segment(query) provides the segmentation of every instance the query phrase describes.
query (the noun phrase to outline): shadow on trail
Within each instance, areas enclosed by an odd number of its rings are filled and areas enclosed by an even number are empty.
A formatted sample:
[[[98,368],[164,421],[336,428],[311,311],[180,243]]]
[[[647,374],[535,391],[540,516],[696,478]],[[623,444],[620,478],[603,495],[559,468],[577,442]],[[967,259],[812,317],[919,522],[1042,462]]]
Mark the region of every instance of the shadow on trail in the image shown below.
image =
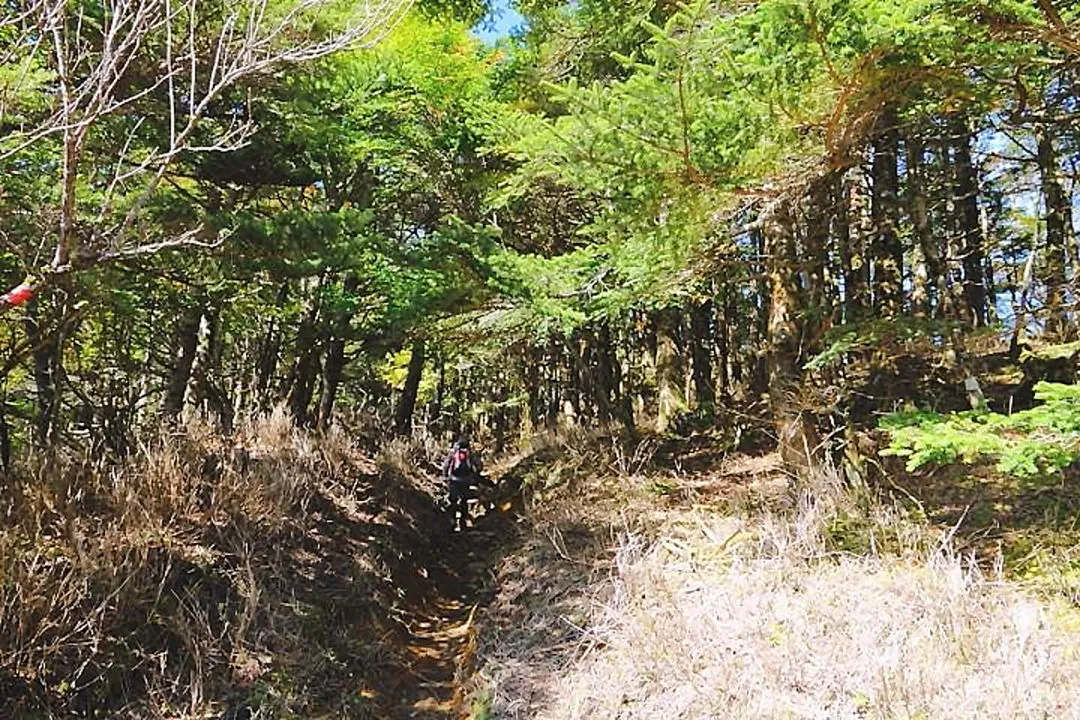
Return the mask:
[[[958,550],[973,553],[990,567],[1000,551],[1007,568],[1020,572],[1039,562],[1039,554],[1051,550],[1073,554],[1080,536],[1080,471],[1067,468],[1059,478],[1018,479],[1003,475],[990,467],[974,466],[948,466],[914,472],[904,472],[901,462],[890,460],[886,470],[897,479],[889,488],[901,503],[916,504],[929,520],[951,531]]]
[[[308,498],[302,520],[284,534],[257,536],[255,552],[275,559],[273,577],[261,579],[263,598],[276,616],[271,624],[289,641],[271,649],[278,672],[288,677],[288,685],[302,690],[303,701],[289,703],[288,711],[314,717],[440,720],[470,716],[468,690],[474,669],[479,617],[498,594],[496,571],[521,545],[522,488],[529,473],[548,458],[549,451],[538,451],[495,473],[494,511],[478,515],[463,533],[451,532],[451,519],[435,495],[442,484],[415,472],[389,469],[353,477],[353,487],[320,492]],[[261,710],[275,714],[260,697],[279,686],[261,681],[234,684],[231,707],[222,718],[243,718]],[[303,642],[308,645],[300,654],[295,651]]]
[[[464,532],[452,532],[450,515],[441,508],[437,500],[404,477],[390,476],[379,515],[392,533],[402,533],[405,527],[411,537],[400,536],[383,547],[399,549],[383,559],[392,571],[394,585],[402,590],[402,606],[399,665],[396,681],[387,680],[382,691],[397,701],[383,708],[386,717],[428,720],[469,717],[467,687],[474,670],[478,615],[495,598],[495,568],[522,542],[518,524],[521,507],[521,491],[531,456],[496,474],[496,490],[487,497],[497,508],[475,517]]]

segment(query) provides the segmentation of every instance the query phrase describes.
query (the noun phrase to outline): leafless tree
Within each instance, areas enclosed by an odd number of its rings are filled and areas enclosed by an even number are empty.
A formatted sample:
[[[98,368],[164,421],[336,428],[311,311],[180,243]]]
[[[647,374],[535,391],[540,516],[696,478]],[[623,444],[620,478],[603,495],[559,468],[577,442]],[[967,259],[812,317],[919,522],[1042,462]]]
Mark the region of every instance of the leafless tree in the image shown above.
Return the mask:
[[[88,266],[189,246],[213,246],[223,241],[220,233],[197,221],[163,235],[148,232],[143,221],[148,205],[181,156],[196,152],[227,152],[242,145],[253,129],[244,108],[215,113],[215,123],[206,123],[208,113],[230,91],[255,76],[287,65],[314,60],[344,49],[375,45],[407,11],[412,0],[155,0],[11,0],[0,9],[0,70],[8,80],[0,80],[0,162],[12,161],[27,152],[52,153],[59,173],[57,208],[49,213],[45,238],[50,259],[20,286],[0,298],[0,314],[24,301],[47,284]],[[125,115],[127,136],[103,181],[101,169],[89,167],[88,142],[104,122]],[[45,98],[45,106],[31,122],[13,112],[10,99],[21,92]],[[159,99],[162,118],[133,118],[151,97]],[[148,133],[139,133],[144,121],[162,124],[161,140],[147,144]],[[94,193],[79,192],[92,182]]]

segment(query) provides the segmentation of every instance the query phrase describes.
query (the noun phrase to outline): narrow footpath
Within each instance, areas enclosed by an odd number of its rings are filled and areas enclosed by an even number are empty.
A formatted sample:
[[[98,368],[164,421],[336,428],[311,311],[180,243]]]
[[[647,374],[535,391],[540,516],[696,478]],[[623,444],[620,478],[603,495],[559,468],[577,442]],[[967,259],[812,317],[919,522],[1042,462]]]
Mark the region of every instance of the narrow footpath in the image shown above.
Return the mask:
[[[477,612],[494,596],[491,580],[494,567],[510,546],[517,533],[512,516],[495,513],[478,518],[473,526],[461,534],[445,532],[436,558],[426,570],[435,592],[408,620],[409,638],[405,649],[408,668],[395,691],[398,706],[392,718],[430,720],[469,718],[469,710],[466,686],[474,670]]]

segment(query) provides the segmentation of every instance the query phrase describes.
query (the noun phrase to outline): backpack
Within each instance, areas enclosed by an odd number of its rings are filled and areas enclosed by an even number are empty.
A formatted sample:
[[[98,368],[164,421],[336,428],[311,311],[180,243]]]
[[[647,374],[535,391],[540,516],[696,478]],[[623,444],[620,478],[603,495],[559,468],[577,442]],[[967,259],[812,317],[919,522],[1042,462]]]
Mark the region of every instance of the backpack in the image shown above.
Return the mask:
[[[450,475],[457,478],[468,477],[474,473],[474,468],[467,448],[458,448],[453,453],[450,465]]]

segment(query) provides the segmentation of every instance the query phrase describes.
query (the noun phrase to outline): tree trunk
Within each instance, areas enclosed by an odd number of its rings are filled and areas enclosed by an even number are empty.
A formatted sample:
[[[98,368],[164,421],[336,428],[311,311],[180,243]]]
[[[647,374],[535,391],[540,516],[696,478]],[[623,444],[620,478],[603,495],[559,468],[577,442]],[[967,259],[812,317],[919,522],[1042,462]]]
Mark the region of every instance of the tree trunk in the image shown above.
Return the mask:
[[[36,392],[36,412],[34,426],[34,444],[40,448],[47,448],[53,445],[56,439],[59,417],[59,396],[57,384],[60,358],[60,336],[58,332],[47,332],[40,320],[40,306],[38,301],[34,299],[27,307],[27,315],[25,325],[28,339],[34,348],[32,354],[33,374]]]
[[[298,425],[306,425],[308,421],[308,411],[313,395],[317,377],[318,363],[317,344],[318,336],[315,325],[317,309],[314,305],[302,321],[297,335],[296,346],[297,358],[291,376],[288,404],[294,420]]]
[[[834,209],[833,230],[836,240],[844,288],[843,295],[843,323],[853,323],[859,321],[865,316],[867,307],[868,281],[861,237],[853,238],[851,218],[853,186],[842,174],[837,174],[833,187],[834,196],[832,202]]]
[[[812,183],[804,199],[802,216],[805,226],[804,247],[801,253],[804,270],[800,274],[804,291],[801,295],[801,304],[805,309],[802,331],[802,353],[807,355],[819,352],[822,339],[834,320],[831,299],[827,290],[827,268],[829,264],[828,249],[831,217],[832,177],[827,176]]]
[[[1045,210],[1046,244],[1043,266],[1043,280],[1046,286],[1046,330],[1048,335],[1055,337],[1064,336],[1069,326],[1068,315],[1065,309],[1065,295],[1067,276],[1068,253],[1071,246],[1072,226],[1071,199],[1065,191],[1060,178],[1061,172],[1057,155],[1049,128],[1040,122],[1035,128],[1038,145],[1038,159]]]
[[[655,428],[657,433],[663,433],[669,430],[677,416],[686,408],[683,399],[683,389],[684,383],[682,362],[677,341],[678,315],[677,310],[667,309],[657,312],[656,353],[657,414]]]
[[[878,123],[878,133],[873,146],[871,213],[872,228],[871,251],[873,266],[873,290],[878,316],[896,317],[901,313],[903,302],[903,250],[898,231],[899,186],[898,169],[899,135],[895,110],[890,107],[881,114]]]
[[[971,131],[965,116],[953,115],[949,122],[950,143],[952,148],[956,235],[963,271],[963,295],[969,321],[975,326],[984,326],[988,321],[984,246],[978,204],[978,185],[976,171],[971,158]]]
[[[569,372],[570,378],[570,400],[573,407],[575,416],[579,423],[585,424],[592,415],[595,389],[591,371],[592,365],[589,361],[591,350],[590,334],[587,328],[579,328],[569,340],[568,351]]]
[[[524,365],[524,373],[528,400],[527,417],[530,430],[535,430],[540,427],[543,422],[544,406],[541,382],[541,375],[540,370],[543,365],[543,352],[533,344],[526,344],[522,354]]]
[[[162,415],[168,424],[176,424],[182,411],[192,373],[198,347],[200,323],[203,311],[201,306],[186,308],[176,327],[174,346],[175,350],[175,357],[162,403]]]
[[[233,407],[222,384],[218,381],[224,340],[221,328],[221,312],[219,307],[211,306],[202,311],[200,322],[200,332],[202,343],[201,352],[196,350],[196,357],[191,373],[192,381],[188,384],[195,396],[196,402],[201,402],[217,415],[223,433],[232,432],[234,422]]]
[[[802,409],[800,399],[801,371],[801,327],[803,315],[796,280],[797,257],[795,238],[795,220],[790,206],[784,201],[767,210],[763,224],[769,262],[768,275],[770,290],[768,337],[769,403],[777,434],[778,449],[785,463],[800,471],[810,469],[818,444],[812,424]]]
[[[555,427],[558,423],[560,413],[562,405],[562,391],[560,379],[561,355],[559,344],[555,336],[551,336],[549,340],[547,358],[545,363],[548,377],[547,388],[549,393],[546,409],[546,424],[550,427]]]
[[[708,416],[712,416],[715,406],[716,396],[713,375],[712,349],[714,344],[713,321],[713,303],[710,298],[700,302],[695,302],[691,309],[691,321],[692,327],[691,342],[692,371],[696,408]]]
[[[437,347],[435,355],[436,360],[436,372],[437,376],[434,402],[434,406],[432,411],[434,431],[438,433],[444,429],[443,416],[445,404],[446,371],[445,364],[445,352],[441,347]]]
[[[757,314],[755,325],[756,347],[763,348],[768,344],[771,294],[769,283],[769,275],[771,264],[767,239],[762,231],[755,230],[754,234],[758,255],[762,259],[758,265],[757,298]],[[766,352],[759,352],[754,355],[751,379],[751,393],[755,401],[766,395],[768,391],[768,358]]]
[[[814,182],[803,203],[803,214],[805,225],[806,306],[815,316],[823,319],[828,315],[826,306],[826,268],[828,264],[828,248],[831,208],[831,177]]]
[[[734,329],[735,318],[734,295],[729,286],[725,283],[722,290],[723,296],[723,319],[716,331],[720,394],[725,400],[731,398],[732,378],[738,380],[740,373],[740,365],[737,360],[732,365],[731,340]]]
[[[400,436],[406,436],[411,435],[413,428],[413,418],[421,380],[425,363],[425,344],[423,339],[416,339],[413,344],[404,387],[401,398],[398,404],[395,420],[395,432]]]
[[[633,404],[632,367],[628,357],[625,366],[619,356],[619,347],[623,345],[621,339],[611,342],[612,380],[612,386],[616,397],[615,401],[618,417],[628,438],[633,439],[638,438]]]
[[[265,407],[269,402],[268,394],[277,365],[281,342],[280,332],[277,319],[271,318],[260,348],[260,352],[256,378],[256,397],[255,401],[258,406]],[[275,306],[279,309],[283,308],[288,296],[289,284],[287,280],[280,285]]]
[[[596,355],[597,359],[596,378],[594,393],[596,401],[598,419],[604,423],[610,422],[614,416],[613,403],[617,375],[615,354],[612,342],[611,333],[607,323],[603,322],[599,326],[596,335]]]
[[[11,473],[11,446],[10,431],[7,419],[7,401],[6,396],[0,399],[0,469],[2,469],[3,477],[4,482],[0,483],[0,489],[7,491]]]
[[[948,269],[942,258],[941,245],[934,236],[930,224],[928,204],[923,173],[924,147],[921,138],[914,135],[907,138],[907,199],[917,246],[925,266],[921,273],[925,278],[926,289],[925,310],[947,318],[953,315],[954,305],[951,286],[948,281]],[[921,270],[916,268],[917,277]]]
[[[334,407],[344,368],[345,347],[348,337],[354,310],[349,301],[356,293],[359,286],[359,276],[351,271],[346,276],[342,285],[342,289],[347,308],[341,310],[335,315],[327,342],[326,353],[322,376],[322,392],[319,405],[317,424],[318,429],[325,430],[330,426]]]

